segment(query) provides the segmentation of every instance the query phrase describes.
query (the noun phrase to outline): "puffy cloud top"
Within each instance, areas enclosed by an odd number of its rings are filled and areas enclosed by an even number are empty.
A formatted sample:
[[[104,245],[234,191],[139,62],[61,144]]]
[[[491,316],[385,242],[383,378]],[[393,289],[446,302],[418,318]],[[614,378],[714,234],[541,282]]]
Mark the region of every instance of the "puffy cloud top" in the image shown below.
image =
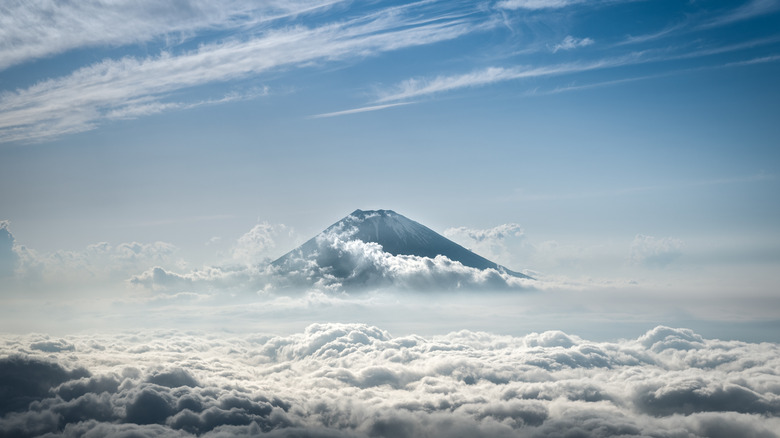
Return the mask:
[[[303,286],[314,284],[319,287],[333,290],[393,287],[410,290],[492,289],[497,290],[529,287],[534,283],[527,279],[516,277],[499,269],[479,269],[470,267],[442,255],[433,257],[399,254],[395,255],[385,251],[381,245],[374,242],[366,242],[352,237],[355,232],[353,228],[346,227],[318,235],[312,242],[317,247],[312,251],[287,254],[281,264],[272,267],[271,273],[278,276],[273,280],[280,284]]]
[[[690,330],[658,326],[636,339],[613,342],[593,342],[557,330],[518,337],[463,331],[428,338],[415,335],[396,337],[377,327],[361,324],[322,323],[309,326],[305,331],[284,336],[195,334],[176,332],[139,332],[106,336],[72,336],[61,340],[74,348],[52,352],[26,347],[40,341],[40,335],[0,337],[0,436],[208,436],[436,437],[651,436],[657,437],[704,436],[776,437],[780,426],[780,345],[704,339]]]

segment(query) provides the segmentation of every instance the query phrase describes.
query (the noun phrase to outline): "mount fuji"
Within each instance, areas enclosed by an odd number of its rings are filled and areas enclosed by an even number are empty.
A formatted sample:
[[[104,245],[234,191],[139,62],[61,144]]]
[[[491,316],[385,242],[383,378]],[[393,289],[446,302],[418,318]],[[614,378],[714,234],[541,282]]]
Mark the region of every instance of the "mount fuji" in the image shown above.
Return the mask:
[[[529,276],[512,270],[478,255],[421,224],[391,210],[361,210],[357,209],[313,238],[272,262],[271,267],[277,274],[293,276],[323,285],[336,284],[340,286],[394,286],[396,282],[417,283],[424,279],[427,287],[467,287],[476,283],[490,286],[499,287],[522,280],[533,280]]]

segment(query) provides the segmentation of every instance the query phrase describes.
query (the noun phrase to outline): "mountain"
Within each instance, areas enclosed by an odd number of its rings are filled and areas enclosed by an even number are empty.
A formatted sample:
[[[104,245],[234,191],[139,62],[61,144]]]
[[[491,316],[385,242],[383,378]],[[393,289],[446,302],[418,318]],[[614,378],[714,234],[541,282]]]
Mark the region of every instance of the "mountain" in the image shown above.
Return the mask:
[[[391,210],[372,210],[364,211],[358,209],[326,229],[318,235],[271,263],[271,266],[282,272],[309,272],[309,276],[322,275],[338,279],[348,279],[354,282],[367,283],[369,277],[388,277],[388,273],[376,267],[379,262],[376,253],[387,253],[393,256],[412,256],[404,259],[425,258],[434,259],[438,256],[443,256],[454,262],[458,262],[464,266],[481,270],[492,269],[507,276],[525,279],[531,278],[521,273],[513,271],[474,253],[425,226]],[[361,252],[371,255],[367,262]],[[364,246],[356,249],[355,243]],[[316,273],[312,271],[311,267],[316,267]]]

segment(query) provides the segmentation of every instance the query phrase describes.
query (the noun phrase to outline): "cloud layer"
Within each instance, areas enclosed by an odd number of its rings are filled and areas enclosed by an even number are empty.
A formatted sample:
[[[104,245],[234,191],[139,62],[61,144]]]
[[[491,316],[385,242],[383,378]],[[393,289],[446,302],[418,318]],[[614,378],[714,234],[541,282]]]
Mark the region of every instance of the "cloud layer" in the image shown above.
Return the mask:
[[[161,26],[157,18],[149,25],[158,31],[150,32],[151,36],[180,31],[226,27],[243,35],[201,44],[195,49],[172,47],[153,56],[112,58],[79,68],[66,75],[41,81],[31,86],[0,94],[0,142],[43,140],[69,133],[87,131],[107,120],[130,118],[172,110],[267,95],[268,89],[243,91],[209,99],[172,100],[171,95],[180,90],[244,79],[271,71],[367,56],[449,40],[483,29],[490,18],[468,19],[468,12],[437,8],[431,10],[426,2],[376,10],[357,18],[312,24],[282,22],[275,26],[252,27],[274,11],[292,16],[327,3],[321,2],[295,2],[292,7],[274,2],[269,11],[259,11],[249,3],[235,1],[218,15],[210,12],[214,7],[202,2],[190,1],[190,17],[180,17],[173,27]],[[29,48],[17,58],[34,57],[65,50],[73,46],[119,43],[133,41],[135,33],[159,7],[135,8],[120,2],[114,9],[98,8],[91,13],[111,15],[102,25],[110,26],[113,21],[122,21],[106,41],[93,41],[87,37],[57,47],[45,42],[57,38],[45,35],[39,36],[44,42],[24,41]],[[24,23],[15,16],[26,16],[26,10],[12,7],[10,22]],[[70,20],[78,11],[54,11],[59,20]],[[77,20],[71,25],[78,29],[91,24]],[[434,14],[436,19],[420,20],[418,14]],[[85,34],[103,35],[101,29],[93,29]],[[58,23],[54,31],[63,31],[67,24]],[[10,29],[14,36],[27,34],[18,29]],[[123,7],[136,12],[125,18]],[[37,11],[31,15],[49,15],[45,12]]]
[[[767,0],[751,0],[730,9],[710,9],[700,4],[671,9],[668,18],[673,23],[644,35],[627,37],[623,31],[599,40],[609,52],[585,54],[567,61],[522,57],[542,51],[563,52],[595,44],[591,35],[571,36],[572,26],[561,21],[560,12],[571,8],[606,9],[623,1],[543,0],[506,0],[487,3],[424,1],[389,6],[381,3],[353,4],[339,0],[309,0],[253,2],[246,0],[228,0],[216,6],[206,0],[183,0],[174,7],[162,6],[152,0],[103,2],[95,0],[54,2],[38,0],[29,2],[11,1],[0,5],[0,70],[36,68],[36,63],[49,63],[39,70],[52,72],[29,83],[16,79],[8,82],[0,97],[0,142],[48,141],[67,134],[88,131],[106,122],[266,96],[276,90],[266,84],[284,76],[283,90],[308,88],[295,83],[294,73],[320,67],[331,68],[390,53],[490,33],[495,37],[489,46],[478,45],[492,56],[471,53],[477,64],[461,70],[441,70],[442,62],[417,63],[389,82],[379,74],[361,87],[377,89],[376,98],[356,108],[328,111],[314,117],[332,117],[394,107],[441,93],[514,81],[570,75],[648,63],[666,63],[675,60],[699,58],[732,51],[745,53],[740,61],[708,63],[708,68],[742,65],[747,62],[774,62],[776,53],[769,52],[757,57],[745,52],[758,45],[776,45],[774,36],[733,44],[692,47],[687,43],[648,48],[640,46],[662,38],[683,37],[694,31],[707,42],[707,30],[776,13],[777,3]],[[643,79],[624,72],[601,84]],[[102,58],[79,63],[79,51],[93,51]],[[551,32],[534,31],[536,21]],[[689,67],[677,66],[668,72],[677,73]],[[557,92],[574,88],[558,86]],[[521,40],[508,35],[523,34]]]
[[[517,337],[465,331],[427,338],[415,335],[395,337],[380,328],[359,324],[314,324],[303,332],[285,336],[196,334],[177,332],[140,332],[107,336],[90,335],[53,339],[41,335],[5,336],[0,345],[0,436],[353,436],[357,437],[478,436],[534,437],[539,436],[652,436],[657,437],[708,436],[776,437],[780,426],[780,351],[777,344],[708,340],[689,330],[658,326],[636,339],[596,343],[557,330]],[[60,349],[46,347],[54,344],[68,347]]]
[[[53,2],[39,0],[35,1],[9,1],[0,5],[0,70],[16,64],[61,53],[65,51],[83,47],[118,46],[134,43],[154,41],[158,39],[185,40],[200,31],[247,27],[263,22],[281,19],[286,16],[303,13],[316,8],[330,5],[337,2],[320,0],[269,1],[259,3],[243,0],[228,0],[217,5],[203,0],[184,0],[177,3],[175,7],[148,0],[137,1],[121,0],[108,3],[94,0]]]

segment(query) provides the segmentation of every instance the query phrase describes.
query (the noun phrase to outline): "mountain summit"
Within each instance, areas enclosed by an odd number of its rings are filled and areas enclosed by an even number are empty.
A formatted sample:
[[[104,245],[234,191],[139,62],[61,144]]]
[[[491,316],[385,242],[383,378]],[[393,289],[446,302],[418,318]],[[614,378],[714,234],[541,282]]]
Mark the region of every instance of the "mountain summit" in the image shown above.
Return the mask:
[[[447,272],[457,272],[461,277],[466,275],[487,277],[496,276],[503,278],[528,279],[532,278],[511,270],[474,253],[425,226],[391,210],[362,210],[358,209],[326,229],[318,235],[271,263],[272,267],[282,274],[289,273],[303,275],[313,282],[336,281],[341,285],[371,285],[377,283],[393,283],[393,279],[412,271],[429,270],[431,277],[442,276]]]

